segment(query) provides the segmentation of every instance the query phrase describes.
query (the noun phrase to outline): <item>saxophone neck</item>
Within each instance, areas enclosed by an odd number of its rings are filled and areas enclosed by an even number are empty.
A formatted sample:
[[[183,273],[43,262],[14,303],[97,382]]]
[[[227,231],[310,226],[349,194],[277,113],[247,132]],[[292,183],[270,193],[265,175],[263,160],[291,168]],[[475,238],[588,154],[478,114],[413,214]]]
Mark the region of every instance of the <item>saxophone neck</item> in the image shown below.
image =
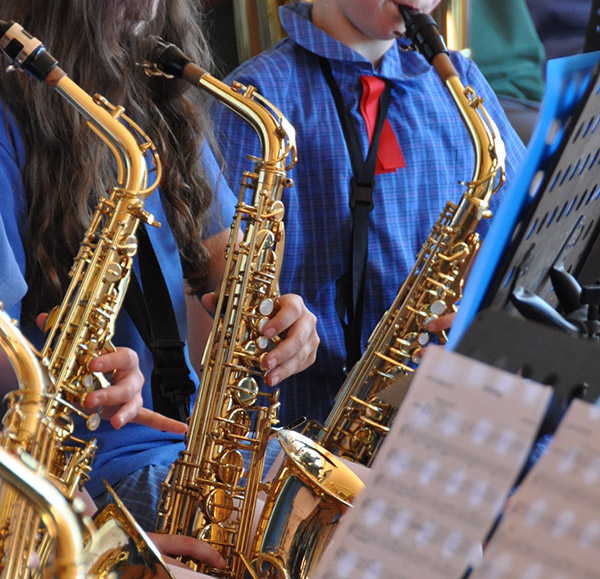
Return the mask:
[[[500,188],[504,181],[505,157],[505,146],[496,125],[483,106],[483,98],[477,96],[471,87],[463,85],[450,57],[444,40],[435,21],[431,16],[403,6],[397,6],[405,23],[406,35],[414,46],[434,68],[449,92],[457,108],[472,143],[475,159],[473,176],[467,185],[469,189],[465,198],[466,201],[471,200],[478,204],[480,213],[484,211],[492,194]]]
[[[295,130],[279,109],[258,93],[254,87],[235,82],[230,86],[214,77],[192,61],[175,45],[167,43],[158,37],[151,37],[153,46],[148,62],[141,64],[148,75],[180,78],[205,91],[246,121],[258,135],[261,143],[261,159],[264,164],[287,171],[295,165],[297,158],[296,151]]]
[[[54,88],[75,108],[86,117],[91,127],[107,144],[115,156],[118,168],[118,182],[125,191],[147,196],[152,190],[146,190],[147,178],[147,165],[144,152],[152,148],[150,141],[140,132],[146,141],[141,144],[127,127],[131,125],[137,132],[140,128],[124,115],[123,107],[111,107],[101,96],[92,97],[73,82],[59,66],[57,61],[46,49],[40,40],[30,35],[20,24],[10,21],[0,20],[0,47],[10,62],[8,71],[23,71]],[[157,156],[153,150],[157,175],[155,180],[156,184],[160,177],[160,164]]]

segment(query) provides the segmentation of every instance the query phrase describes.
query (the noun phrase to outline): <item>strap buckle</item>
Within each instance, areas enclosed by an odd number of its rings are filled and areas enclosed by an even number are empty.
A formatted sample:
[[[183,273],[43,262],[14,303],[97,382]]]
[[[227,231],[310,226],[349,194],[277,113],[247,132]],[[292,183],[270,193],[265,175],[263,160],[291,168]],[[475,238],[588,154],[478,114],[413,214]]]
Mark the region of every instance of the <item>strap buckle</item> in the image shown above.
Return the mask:
[[[353,176],[351,179],[351,189],[349,203],[351,209],[353,209],[357,203],[368,205],[370,211],[372,211],[374,207],[373,194],[375,183],[373,182],[366,184],[357,184]]]

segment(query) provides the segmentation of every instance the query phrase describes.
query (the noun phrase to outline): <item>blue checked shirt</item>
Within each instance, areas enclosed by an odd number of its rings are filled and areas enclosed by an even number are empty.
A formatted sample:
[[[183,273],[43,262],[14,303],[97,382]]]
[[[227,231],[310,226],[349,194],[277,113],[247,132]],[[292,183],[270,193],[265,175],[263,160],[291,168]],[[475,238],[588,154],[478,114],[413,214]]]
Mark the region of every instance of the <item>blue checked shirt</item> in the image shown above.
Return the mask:
[[[358,109],[361,92],[360,75],[376,75],[393,81],[388,117],[406,159],[406,167],[392,173],[377,175],[374,193],[374,210],[370,213],[368,259],[362,342],[363,350],[372,331],[394,299],[401,284],[413,266],[419,250],[448,200],[458,200],[466,188],[458,182],[471,180],[474,170],[474,155],[468,134],[447,89],[421,55],[394,46],[385,54],[378,70],[366,59],[312,25],[310,5],[302,2],[281,7],[280,16],[288,37],[269,50],[239,66],[226,80],[255,86],[259,92],[279,108],[297,130],[298,163],[289,173],[295,185],[284,192],[286,237],[281,276],[281,293],[298,293],[318,318],[318,330],[321,340],[315,364],[301,374],[293,376],[281,386],[282,425],[300,416],[323,420],[331,408],[333,400],[344,379],[345,346],[343,332],[335,308],[335,281],[347,270],[351,230],[351,215],[348,202],[352,171],[345,141],[330,91],[320,69],[318,56],[327,57],[358,134],[364,157],[368,149],[366,127]],[[232,190],[238,190],[243,171],[253,168],[246,155],[262,156],[258,139],[248,124],[217,102],[212,110]],[[484,100],[486,110],[496,122],[507,147],[507,183],[512,177],[525,148],[508,122],[492,91],[474,64],[457,53],[451,56],[464,84],[471,86]],[[496,194],[492,209],[500,197]]]

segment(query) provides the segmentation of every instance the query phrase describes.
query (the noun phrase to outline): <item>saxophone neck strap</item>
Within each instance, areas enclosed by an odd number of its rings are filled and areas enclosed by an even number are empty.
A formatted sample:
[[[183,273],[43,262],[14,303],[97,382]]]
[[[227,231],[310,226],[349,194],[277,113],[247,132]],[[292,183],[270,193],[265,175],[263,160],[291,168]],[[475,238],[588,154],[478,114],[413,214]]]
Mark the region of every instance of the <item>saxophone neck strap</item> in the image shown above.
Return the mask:
[[[152,397],[154,410],[166,416],[185,422],[190,417],[190,396],[195,392],[195,385],[191,378],[184,352],[184,343],[180,338],[175,314],[167,286],[157,258],[145,227],[139,226],[137,236],[141,283],[132,270],[128,289],[124,301],[125,308],[153,357],[154,366],[151,378]]]
[[[336,310],[343,329],[347,356],[346,365],[347,372],[361,356],[361,341],[363,308],[366,279],[366,269],[368,253],[368,237],[369,215],[374,206],[373,195],[378,146],[391,96],[391,83],[385,79],[385,87],[379,98],[379,106],[368,153],[365,160],[362,154],[359,139],[327,59],[320,57],[320,66],[331,92],[335,104],[349,154],[353,173],[350,183],[349,204],[352,216],[352,229],[348,270],[336,282]]]

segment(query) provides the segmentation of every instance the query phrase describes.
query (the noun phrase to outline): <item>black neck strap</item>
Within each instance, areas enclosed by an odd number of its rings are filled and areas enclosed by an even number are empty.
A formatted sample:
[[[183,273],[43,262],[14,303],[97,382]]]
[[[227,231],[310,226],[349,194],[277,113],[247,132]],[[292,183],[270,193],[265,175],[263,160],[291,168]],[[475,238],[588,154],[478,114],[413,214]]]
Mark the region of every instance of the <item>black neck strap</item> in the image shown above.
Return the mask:
[[[124,300],[125,307],[145,343],[152,353],[154,364],[151,381],[153,404],[154,410],[166,416],[185,422],[190,416],[190,396],[195,392],[195,385],[190,376],[184,353],[184,344],[180,338],[175,314],[166,283],[157,258],[144,225],[138,228],[138,258],[140,266],[141,286],[134,272],[132,271],[128,290]]]
[[[378,114],[367,158],[363,159],[358,136],[351,120],[340,90],[334,79],[329,62],[320,56],[321,69],[332,94],[343,131],[351,162],[353,173],[350,184],[350,194],[349,203],[352,215],[352,233],[348,271],[336,281],[336,308],[344,333],[347,356],[346,367],[348,371],[361,356],[361,340],[363,309],[368,251],[368,236],[369,214],[373,207],[373,192],[375,185],[375,170],[379,140],[390,102],[391,83],[385,79],[385,88],[380,97]]]

